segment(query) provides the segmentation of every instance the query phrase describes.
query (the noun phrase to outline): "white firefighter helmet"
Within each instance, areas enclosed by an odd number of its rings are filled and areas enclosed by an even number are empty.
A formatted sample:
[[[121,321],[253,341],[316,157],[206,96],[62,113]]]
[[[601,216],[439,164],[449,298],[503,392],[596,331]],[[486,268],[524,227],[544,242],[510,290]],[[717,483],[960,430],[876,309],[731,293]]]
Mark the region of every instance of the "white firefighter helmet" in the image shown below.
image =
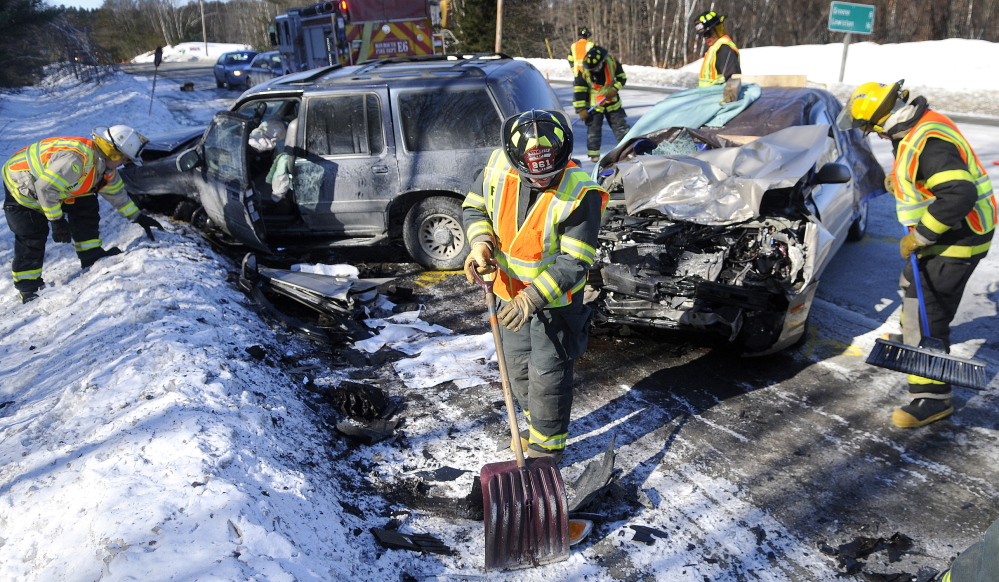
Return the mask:
[[[99,126],[93,129],[93,136],[99,148],[109,159],[116,160],[123,158],[141,166],[140,153],[149,140],[127,125],[115,125],[110,127]]]

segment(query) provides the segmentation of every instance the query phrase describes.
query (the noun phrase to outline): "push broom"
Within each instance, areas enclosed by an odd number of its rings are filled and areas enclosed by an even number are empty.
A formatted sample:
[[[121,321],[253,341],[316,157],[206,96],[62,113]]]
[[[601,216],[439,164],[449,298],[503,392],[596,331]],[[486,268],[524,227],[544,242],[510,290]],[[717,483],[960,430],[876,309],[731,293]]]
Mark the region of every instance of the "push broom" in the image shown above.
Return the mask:
[[[923,292],[916,253],[912,253],[910,257],[913,274],[913,280],[917,293],[921,330],[921,339],[917,347],[878,338],[865,363],[895,371],[915,375],[934,380],[977,390],[986,389],[987,383],[984,363],[978,360],[962,358],[948,354],[943,341],[930,336]]]

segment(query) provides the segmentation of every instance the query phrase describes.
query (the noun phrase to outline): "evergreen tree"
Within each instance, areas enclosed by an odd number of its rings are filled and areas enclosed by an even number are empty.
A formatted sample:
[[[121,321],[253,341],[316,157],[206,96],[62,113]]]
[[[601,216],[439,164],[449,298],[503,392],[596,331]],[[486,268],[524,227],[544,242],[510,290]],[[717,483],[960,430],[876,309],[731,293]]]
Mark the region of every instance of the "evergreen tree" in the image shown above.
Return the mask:
[[[50,62],[49,45],[39,40],[47,35],[44,27],[58,16],[62,9],[44,6],[41,0],[0,0],[0,87],[18,87],[32,84],[41,76],[44,65]]]
[[[464,0],[455,18],[456,26],[454,33],[460,44],[456,47],[456,51],[465,53],[478,52],[492,52],[495,47],[496,7],[496,0]]]

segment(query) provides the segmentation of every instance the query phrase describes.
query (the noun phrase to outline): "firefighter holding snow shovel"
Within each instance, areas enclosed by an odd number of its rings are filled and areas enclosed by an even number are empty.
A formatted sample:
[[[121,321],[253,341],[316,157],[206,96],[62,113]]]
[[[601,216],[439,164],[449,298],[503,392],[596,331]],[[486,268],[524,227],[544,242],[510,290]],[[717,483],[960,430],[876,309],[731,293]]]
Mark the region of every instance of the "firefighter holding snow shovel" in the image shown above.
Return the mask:
[[[917,253],[928,335],[941,341],[949,352],[951,322],[955,315],[966,285],[976,267],[988,251],[997,221],[997,207],[989,177],[968,142],[949,118],[930,109],[924,96],[909,99],[908,90],[902,90],[903,80],[893,84],[866,83],[857,88],[836,121],[841,128],[854,127],[892,141],[895,158],[894,165],[885,186],[895,197],[898,220],[910,231],[901,239],[900,252],[905,260]],[[894,411],[892,421],[899,427],[920,427],[950,415],[953,411],[951,385],[910,373],[908,380],[910,403]],[[921,327],[917,290],[910,260],[902,272],[900,284],[904,294],[902,310],[902,342],[911,346],[920,345]]]
[[[558,464],[566,447],[572,402],[573,362],[584,352],[587,342],[590,308],[582,303],[587,271],[593,263],[601,215],[610,196],[570,159],[574,139],[569,122],[562,112],[533,110],[507,118],[502,127],[503,148],[494,151],[487,165],[476,178],[463,204],[463,224],[473,248],[465,262],[466,278],[473,283],[475,266],[480,274],[496,273],[493,291],[499,299],[498,313],[503,348],[513,394],[528,420],[530,429],[520,434],[528,457],[549,457]]]
[[[87,268],[101,258],[120,254],[119,248],[104,249],[99,234],[99,207],[95,194],[99,193],[125,217],[143,227],[149,237],[153,238],[151,228],[163,229],[157,221],[141,213],[127,194],[117,169],[128,162],[139,163],[139,153],[148,140],[130,127],[122,125],[95,128],[90,139],[79,137],[57,137],[45,139],[17,151],[4,165],[2,171],[5,190],[4,209],[8,224],[15,237],[12,271],[14,283],[23,304],[33,300],[44,284],[41,277],[46,240],[50,230],[53,241],[59,243],[73,242],[82,268]]]

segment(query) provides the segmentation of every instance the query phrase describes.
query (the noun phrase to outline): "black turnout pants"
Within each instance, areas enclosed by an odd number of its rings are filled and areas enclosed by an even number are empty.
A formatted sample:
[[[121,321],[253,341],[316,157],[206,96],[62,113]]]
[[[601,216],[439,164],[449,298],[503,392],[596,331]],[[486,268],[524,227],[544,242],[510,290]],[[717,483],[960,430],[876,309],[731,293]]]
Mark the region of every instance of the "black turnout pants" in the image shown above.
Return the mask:
[[[517,333],[500,326],[502,346],[507,364],[512,392],[529,421],[531,430],[530,447],[542,451],[563,450],[567,439],[573,395],[573,363],[585,350],[587,342],[590,308],[582,303],[582,294],[578,293],[572,304],[564,307],[539,310]]]
[[[588,116],[585,122],[587,126],[587,148],[589,157],[599,156],[602,140],[602,130],[605,116],[613,132],[616,140],[620,142],[631,128],[627,122],[627,115],[624,108],[622,107],[613,111],[599,112],[595,110]]]
[[[949,351],[950,341],[950,325],[956,314],[967,283],[983,255],[970,258],[943,257],[934,255],[923,257],[918,260],[928,326],[931,337],[941,340]],[[908,345],[918,346],[922,336],[917,291],[914,283],[911,260],[903,270],[900,280],[900,286],[904,293],[903,306],[903,340]],[[951,385],[933,382],[914,376],[909,377],[909,393],[931,393],[946,395],[951,393]]]
[[[12,269],[14,276],[14,286],[20,292],[35,292],[42,286],[41,270],[43,265],[46,240],[49,235],[49,222],[41,212],[21,205],[14,198],[5,186],[4,212],[10,229],[15,235]],[[100,252],[99,227],[99,203],[96,196],[88,195],[74,199],[73,203],[63,203],[62,209],[67,218],[72,238],[77,243],[97,241],[95,247],[78,252],[79,259],[84,260],[89,253]]]

